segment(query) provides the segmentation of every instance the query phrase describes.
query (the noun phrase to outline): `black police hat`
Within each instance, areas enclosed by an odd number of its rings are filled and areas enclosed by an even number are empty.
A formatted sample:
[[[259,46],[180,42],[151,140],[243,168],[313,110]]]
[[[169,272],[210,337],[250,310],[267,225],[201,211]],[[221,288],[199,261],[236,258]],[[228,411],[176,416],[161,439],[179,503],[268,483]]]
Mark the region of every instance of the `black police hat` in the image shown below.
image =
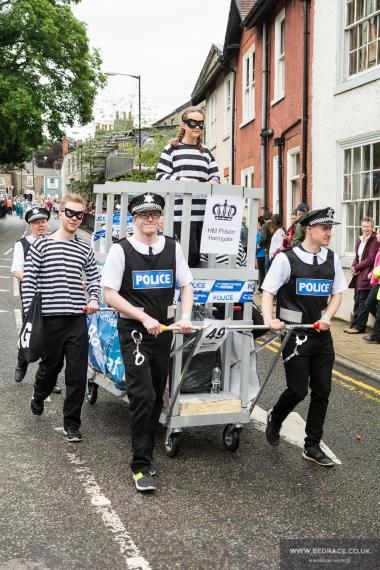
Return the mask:
[[[298,223],[304,227],[311,227],[319,224],[328,225],[338,225],[341,223],[334,221],[334,210],[328,206],[327,208],[316,210],[310,212],[298,219]]]
[[[44,219],[49,220],[50,216],[50,213],[48,209],[41,207],[34,207],[26,211],[25,218],[25,222],[29,223],[38,219]]]
[[[147,192],[145,194],[139,195],[135,197],[129,202],[128,207],[128,211],[133,214],[133,215],[143,211],[150,211],[157,210],[161,212],[164,208],[165,204],[164,198],[159,195]]]

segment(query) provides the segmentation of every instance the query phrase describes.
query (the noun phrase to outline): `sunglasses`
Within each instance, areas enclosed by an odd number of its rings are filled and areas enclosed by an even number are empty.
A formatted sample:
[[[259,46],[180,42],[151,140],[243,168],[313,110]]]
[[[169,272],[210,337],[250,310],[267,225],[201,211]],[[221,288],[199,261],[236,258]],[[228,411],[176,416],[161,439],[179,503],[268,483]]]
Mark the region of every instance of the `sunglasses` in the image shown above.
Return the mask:
[[[82,220],[84,214],[84,210],[80,211],[73,210],[69,208],[64,208],[64,212],[66,217],[70,218],[74,218],[74,217],[78,220]]]
[[[183,121],[189,128],[193,129],[197,127],[198,127],[201,129],[205,128],[204,127],[204,120],[199,120],[201,121],[190,119],[184,119]]]
[[[157,220],[161,217],[161,213],[157,211],[153,211],[155,212],[142,212],[138,213],[138,216],[142,219],[147,220],[151,217],[152,219]]]

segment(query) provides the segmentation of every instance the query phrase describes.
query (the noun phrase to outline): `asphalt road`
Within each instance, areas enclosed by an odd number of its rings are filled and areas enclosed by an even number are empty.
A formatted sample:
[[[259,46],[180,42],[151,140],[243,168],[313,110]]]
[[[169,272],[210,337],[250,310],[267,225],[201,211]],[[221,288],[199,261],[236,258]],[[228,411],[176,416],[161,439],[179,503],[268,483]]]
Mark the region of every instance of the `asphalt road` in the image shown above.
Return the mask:
[[[83,409],[83,443],[69,445],[62,437],[62,395],[52,395],[41,418],[32,417],[29,408],[35,365],[31,365],[25,380],[18,386],[14,381],[17,331],[15,313],[20,304],[9,273],[14,241],[23,235],[25,224],[14,217],[0,221],[0,355],[0,570],[102,570],[106,569],[267,570],[280,568],[280,539],[295,539],[367,539],[379,537],[378,516],[378,430],[380,386],[341,368],[335,372],[330,405],[325,425],[325,442],[342,463],[329,471],[302,460],[300,447],[283,439],[279,448],[268,447],[261,425],[253,423],[243,429],[239,451],[231,453],[223,448],[221,427],[190,429],[183,433],[180,454],[172,459],[167,457],[163,446],[164,430],[160,431],[156,453],[159,488],[154,496],[143,496],[135,491],[128,464],[130,452],[127,405],[100,388],[98,402],[93,406],[85,403]],[[283,369],[279,364],[258,403],[265,411],[275,401],[284,384]],[[263,374],[274,353],[265,349],[259,355],[259,373]],[[320,562],[311,568],[354,568],[341,562],[338,566]],[[306,419],[307,406],[305,401],[296,411]],[[372,568],[363,554],[358,568]],[[294,567],[292,561],[282,567],[287,570]]]

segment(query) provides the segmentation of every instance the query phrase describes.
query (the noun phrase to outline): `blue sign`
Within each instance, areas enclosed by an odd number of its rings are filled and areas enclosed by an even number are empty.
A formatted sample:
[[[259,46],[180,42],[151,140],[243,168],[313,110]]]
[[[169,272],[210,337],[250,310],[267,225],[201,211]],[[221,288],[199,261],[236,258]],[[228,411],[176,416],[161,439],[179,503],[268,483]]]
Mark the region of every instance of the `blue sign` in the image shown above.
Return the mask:
[[[207,303],[209,295],[210,294],[202,292],[196,291],[194,291],[194,302],[198,303],[203,304]]]
[[[241,296],[239,300],[239,302],[244,303],[248,302],[252,302],[253,300],[253,293],[251,292],[244,292]]]
[[[245,282],[243,281],[232,281],[220,280],[216,280],[212,288],[212,291],[234,292],[238,292],[242,290],[243,287]]]
[[[296,291],[298,295],[317,296],[327,296],[331,294],[333,280],[324,279],[312,279],[298,278],[296,281]]]
[[[169,288],[173,287],[173,271],[171,270],[152,271],[146,270],[148,271],[133,271],[133,289],[144,289],[165,288]]]

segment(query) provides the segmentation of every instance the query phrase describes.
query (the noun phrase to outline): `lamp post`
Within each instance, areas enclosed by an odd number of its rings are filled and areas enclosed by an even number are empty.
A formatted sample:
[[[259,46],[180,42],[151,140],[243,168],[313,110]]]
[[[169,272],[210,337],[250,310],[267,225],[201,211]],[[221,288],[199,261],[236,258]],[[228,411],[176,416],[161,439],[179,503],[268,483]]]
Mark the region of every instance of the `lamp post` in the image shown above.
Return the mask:
[[[142,144],[141,137],[141,75],[133,75],[124,73],[112,72],[105,72],[105,75],[110,76],[121,76],[130,77],[138,80],[138,113],[139,135],[138,142],[139,150],[139,169],[141,172],[141,148]]]

